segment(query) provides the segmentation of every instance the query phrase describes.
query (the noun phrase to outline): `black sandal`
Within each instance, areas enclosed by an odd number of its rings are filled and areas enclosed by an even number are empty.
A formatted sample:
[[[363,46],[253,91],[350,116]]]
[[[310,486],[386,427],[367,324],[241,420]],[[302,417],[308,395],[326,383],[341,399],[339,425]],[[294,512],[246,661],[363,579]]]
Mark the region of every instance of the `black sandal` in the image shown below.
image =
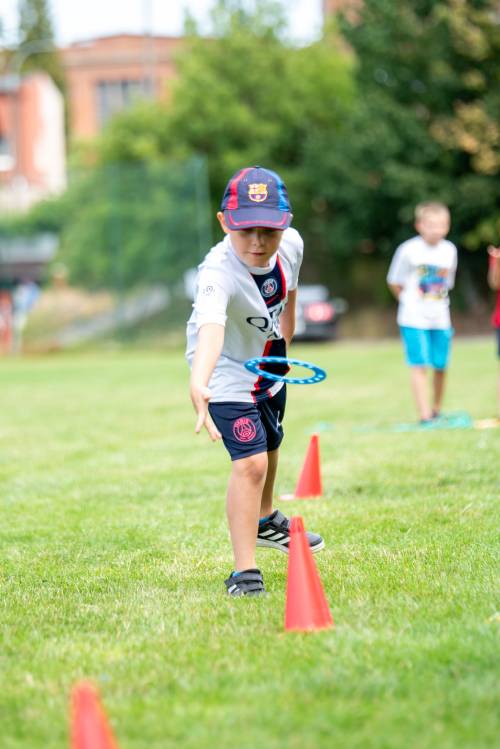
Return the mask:
[[[257,596],[265,593],[263,578],[259,569],[248,569],[235,574],[233,573],[224,581],[227,589],[227,593],[231,596],[238,597],[248,595]]]

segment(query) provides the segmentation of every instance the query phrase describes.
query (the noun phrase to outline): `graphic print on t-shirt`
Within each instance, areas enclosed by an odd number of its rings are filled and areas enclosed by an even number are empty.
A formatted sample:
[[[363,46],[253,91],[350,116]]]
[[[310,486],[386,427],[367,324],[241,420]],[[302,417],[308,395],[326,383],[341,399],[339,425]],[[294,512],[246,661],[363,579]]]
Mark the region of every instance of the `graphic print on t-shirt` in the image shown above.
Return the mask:
[[[417,270],[419,277],[419,290],[422,297],[429,300],[437,300],[444,299],[448,296],[447,279],[448,272],[446,268],[441,268],[434,265],[420,265]]]
[[[274,267],[269,273],[260,275],[252,274],[254,280],[266,305],[271,321],[271,330],[262,356],[269,356],[286,357],[286,345],[279,328],[279,317],[284,308],[284,300],[286,296],[286,282],[279,258],[278,257]],[[275,382],[263,376],[259,376],[252,392],[253,397],[258,401],[268,396],[267,391]],[[279,363],[265,365],[266,371],[283,377],[289,370],[288,365]]]

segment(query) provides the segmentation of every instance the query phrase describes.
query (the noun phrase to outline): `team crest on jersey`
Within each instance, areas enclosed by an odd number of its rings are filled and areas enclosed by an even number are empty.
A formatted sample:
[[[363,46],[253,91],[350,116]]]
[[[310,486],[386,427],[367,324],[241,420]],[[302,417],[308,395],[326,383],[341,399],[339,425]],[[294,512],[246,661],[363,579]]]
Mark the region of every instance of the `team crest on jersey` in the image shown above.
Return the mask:
[[[268,298],[272,296],[276,293],[277,289],[277,282],[273,277],[266,279],[262,285],[261,290],[262,295],[266,298]]]
[[[266,200],[268,196],[267,184],[262,183],[253,183],[248,185],[248,198],[254,202],[262,202]]]
[[[251,419],[247,417],[241,417],[234,422],[233,427],[233,433],[236,439],[241,442],[250,442],[255,438],[256,434],[256,429],[255,425]]]

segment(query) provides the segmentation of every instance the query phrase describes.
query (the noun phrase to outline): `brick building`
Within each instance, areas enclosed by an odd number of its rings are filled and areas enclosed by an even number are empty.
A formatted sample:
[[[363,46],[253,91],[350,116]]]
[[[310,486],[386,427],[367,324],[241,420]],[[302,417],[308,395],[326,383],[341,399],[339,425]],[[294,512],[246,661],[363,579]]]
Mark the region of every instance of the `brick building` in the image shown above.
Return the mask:
[[[99,38],[83,42],[76,42],[60,51],[67,82],[70,134],[73,139],[86,139],[94,137],[114,114],[129,107],[139,99],[157,99],[167,95],[168,86],[175,74],[175,54],[183,40],[178,37],[122,34]]]
[[[41,71],[27,75],[5,75],[0,77],[0,210],[21,210],[28,207],[42,197],[59,192],[64,189],[66,182],[66,171],[63,97],[49,76]]]

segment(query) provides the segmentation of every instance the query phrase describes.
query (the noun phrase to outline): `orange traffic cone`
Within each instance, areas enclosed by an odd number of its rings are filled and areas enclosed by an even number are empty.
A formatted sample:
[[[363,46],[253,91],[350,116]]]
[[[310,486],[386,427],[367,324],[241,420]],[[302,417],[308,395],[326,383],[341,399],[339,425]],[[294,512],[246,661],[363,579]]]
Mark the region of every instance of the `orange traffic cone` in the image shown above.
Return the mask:
[[[315,563],[305,532],[302,517],[296,516],[291,518],[286,600],[285,623],[285,630],[308,631],[331,628],[334,624]]]
[[[80,682],[73,688],[72,695],[71,738],[71,749],[118,749],[118,745],[113,735],[100,701],[97,689],[91,684],[87,682]]]
[[[295,498],[322,496],[322,487],[319,450],[319,438],[317,434],[313,434],[311,438],[299,479],[295,491]]]

